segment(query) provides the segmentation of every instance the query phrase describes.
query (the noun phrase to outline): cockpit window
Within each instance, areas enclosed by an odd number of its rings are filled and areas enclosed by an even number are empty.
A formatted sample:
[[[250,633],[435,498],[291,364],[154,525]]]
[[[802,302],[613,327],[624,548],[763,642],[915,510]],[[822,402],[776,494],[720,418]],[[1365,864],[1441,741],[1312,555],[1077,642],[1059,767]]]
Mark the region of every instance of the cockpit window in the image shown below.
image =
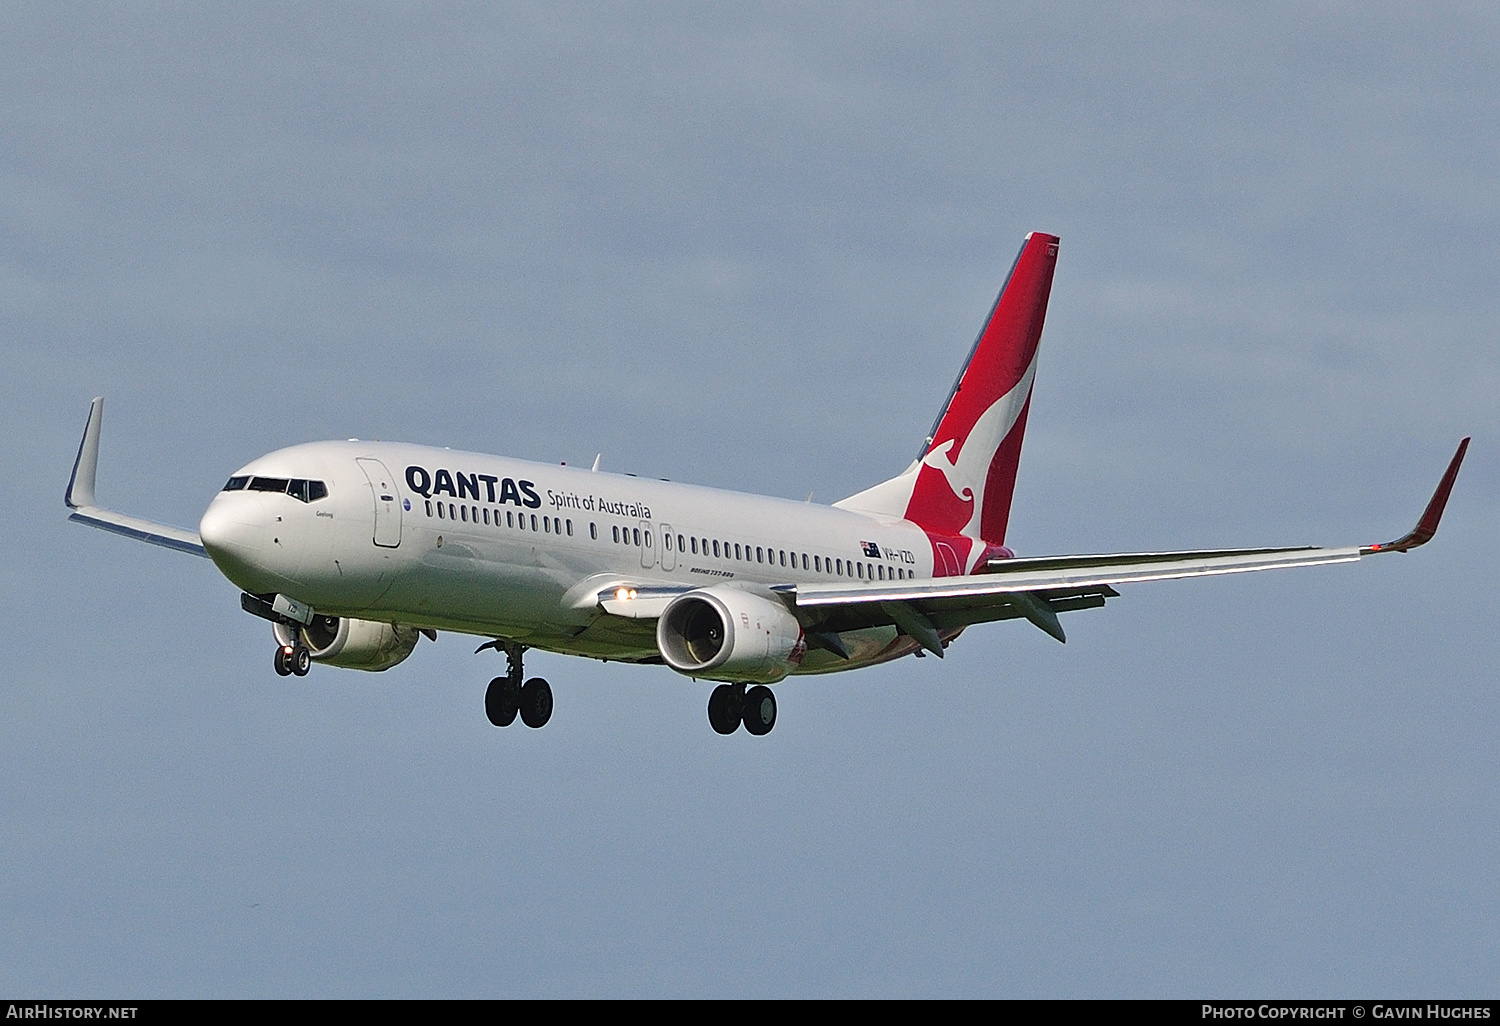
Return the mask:
[[[309,503],[325,498],[328,493],[327,485],[322,481],[303,479],[287,479],[263,477],[249,478],[248,490],[254,491],[285,493],[302,502]],[[244,486],[245,478],[232,479],[226,490],[235,490]],[[236,480],[242,483],[236,485]]]
[[[249,476],[236,476],[230,478],[222,490],[227,491],[243,490],[250,479]]]

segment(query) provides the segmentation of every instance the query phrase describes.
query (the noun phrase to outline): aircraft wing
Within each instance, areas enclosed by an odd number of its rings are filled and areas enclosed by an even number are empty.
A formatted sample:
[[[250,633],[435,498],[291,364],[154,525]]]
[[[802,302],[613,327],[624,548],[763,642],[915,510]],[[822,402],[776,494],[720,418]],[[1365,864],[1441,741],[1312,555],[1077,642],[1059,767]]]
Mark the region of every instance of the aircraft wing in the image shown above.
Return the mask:
[[[1296,547],[1058,556],[1034,558],[995,559],[969,576],[876,583],[809,583],[776,587],[820,631],[841,631],[892,623],[939,656],[943,653],[938,632],[987,621],[1024,617],[1060,641],[1066,640],[1056,613],[1102,605],[1107,598],[1118,597],[1114,585],[1356,561],[1369,555],[1409,551],[1433,538],[1470,439],[1464,438],[1416,527],[1404,537],[1388,543],[1334,548]]]
[[[88,420],[65,496],[65,503],[71,509],[70,520],[157,545],[206,557],[206,552],[196,532],[157,523],[99,507],[95,495],[95,486],[99,452],[103,399],[97,396],[92,401]]]

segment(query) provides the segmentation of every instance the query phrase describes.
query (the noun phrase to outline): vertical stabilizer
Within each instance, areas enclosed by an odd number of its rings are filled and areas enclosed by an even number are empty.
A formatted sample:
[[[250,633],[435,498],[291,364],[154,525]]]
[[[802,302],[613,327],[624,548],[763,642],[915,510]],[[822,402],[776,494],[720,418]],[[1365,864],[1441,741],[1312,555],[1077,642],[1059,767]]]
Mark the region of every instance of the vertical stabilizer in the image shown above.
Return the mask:
[[[965,567],[989,545],[1003,545],[1036,367],[1036,357],[1060,241],[1056,236],[1035,232],[1028,235],[1006,282],[916,461],[897,477],[837,503],[838,507],[904,517],[930,533],[969,541],[961,560]]]

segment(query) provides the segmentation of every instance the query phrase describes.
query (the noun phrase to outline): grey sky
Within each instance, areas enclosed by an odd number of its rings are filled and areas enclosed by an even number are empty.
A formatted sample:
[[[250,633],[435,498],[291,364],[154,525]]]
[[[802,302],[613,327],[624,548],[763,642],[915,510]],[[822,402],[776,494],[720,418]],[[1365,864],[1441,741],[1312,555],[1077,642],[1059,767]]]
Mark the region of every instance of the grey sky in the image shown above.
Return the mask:
[[[0,572],[13,655],[0,695],[0,992],[158,996],[1493,994],[1499,933],[1494,426],[1500,409],[1498,17],[1488,5],[1047,6],[654,5],[11,8],[0,37],[0,485],[14,517]],[[91,395],[108,396],[99,495],[119,509],[191,526],[229,470],[282,444],[327,437],[395,438],[615,469],[829,502],[900,470],[925,432],[1026,230],[1063,236],[1009,541],[1024,553],[1232,544],[1377,542],[1410,527],[1461,434],[1476,437],[1438,541],[1419,553],[1345,567],[1132,587],[1106,609],[1068,616],[1068,646],[1015,623],[971,629],[948,656],[784,686],[772,736],[719,738],[705,723],[707,690],[665,670],[532,656],[558,700],[545,731],[494,731],[482,716],[482,686],[503,662],[450,635],[379,676],[322,668],[291,684],[270,671],[271,638],[208,563],[68,525],[59,500]]]

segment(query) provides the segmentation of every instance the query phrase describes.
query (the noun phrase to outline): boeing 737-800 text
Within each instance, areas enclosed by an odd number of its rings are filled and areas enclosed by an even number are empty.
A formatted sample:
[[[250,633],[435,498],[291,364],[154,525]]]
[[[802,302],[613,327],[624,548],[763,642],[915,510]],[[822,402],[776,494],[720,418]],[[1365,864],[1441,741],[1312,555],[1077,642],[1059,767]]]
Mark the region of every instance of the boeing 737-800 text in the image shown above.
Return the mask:
[[[1464,438],[1415,530],[1391,543],[1337,548],[1310,547],[1019,557],[1004,545],[1043,323],[1058,251],[1058,237],[1032,232],[917,458],[901,474],[829,507],[601,472],[408,444],[349,441],[298,445],[262,456],[234,472],[193,533],[103,509],[94,498],[103,400],[94,399],[66,495],[74,521],[207,557],[243,592],[242,608],[272,623],[277,673],[305,675],[313,662],[378,672],[407,659],[422,636],[445,630],[480,636],[509,659],[509,671],[489,683],[485,707],[493,724],[542,726],[553,711],[550,685],[521,672],[526,649],[666,666],[689,677],[721,682],[708,698],[709,721],[719,733],[767,734],[777,719],[773,685],[789,676],[850,670],[943,649],[972,624],[1022,619],[1063,641],[1059,613],[1104,605],[1120,584],[1342,562],[1415,548],[1432,538],[1468,444]]]

